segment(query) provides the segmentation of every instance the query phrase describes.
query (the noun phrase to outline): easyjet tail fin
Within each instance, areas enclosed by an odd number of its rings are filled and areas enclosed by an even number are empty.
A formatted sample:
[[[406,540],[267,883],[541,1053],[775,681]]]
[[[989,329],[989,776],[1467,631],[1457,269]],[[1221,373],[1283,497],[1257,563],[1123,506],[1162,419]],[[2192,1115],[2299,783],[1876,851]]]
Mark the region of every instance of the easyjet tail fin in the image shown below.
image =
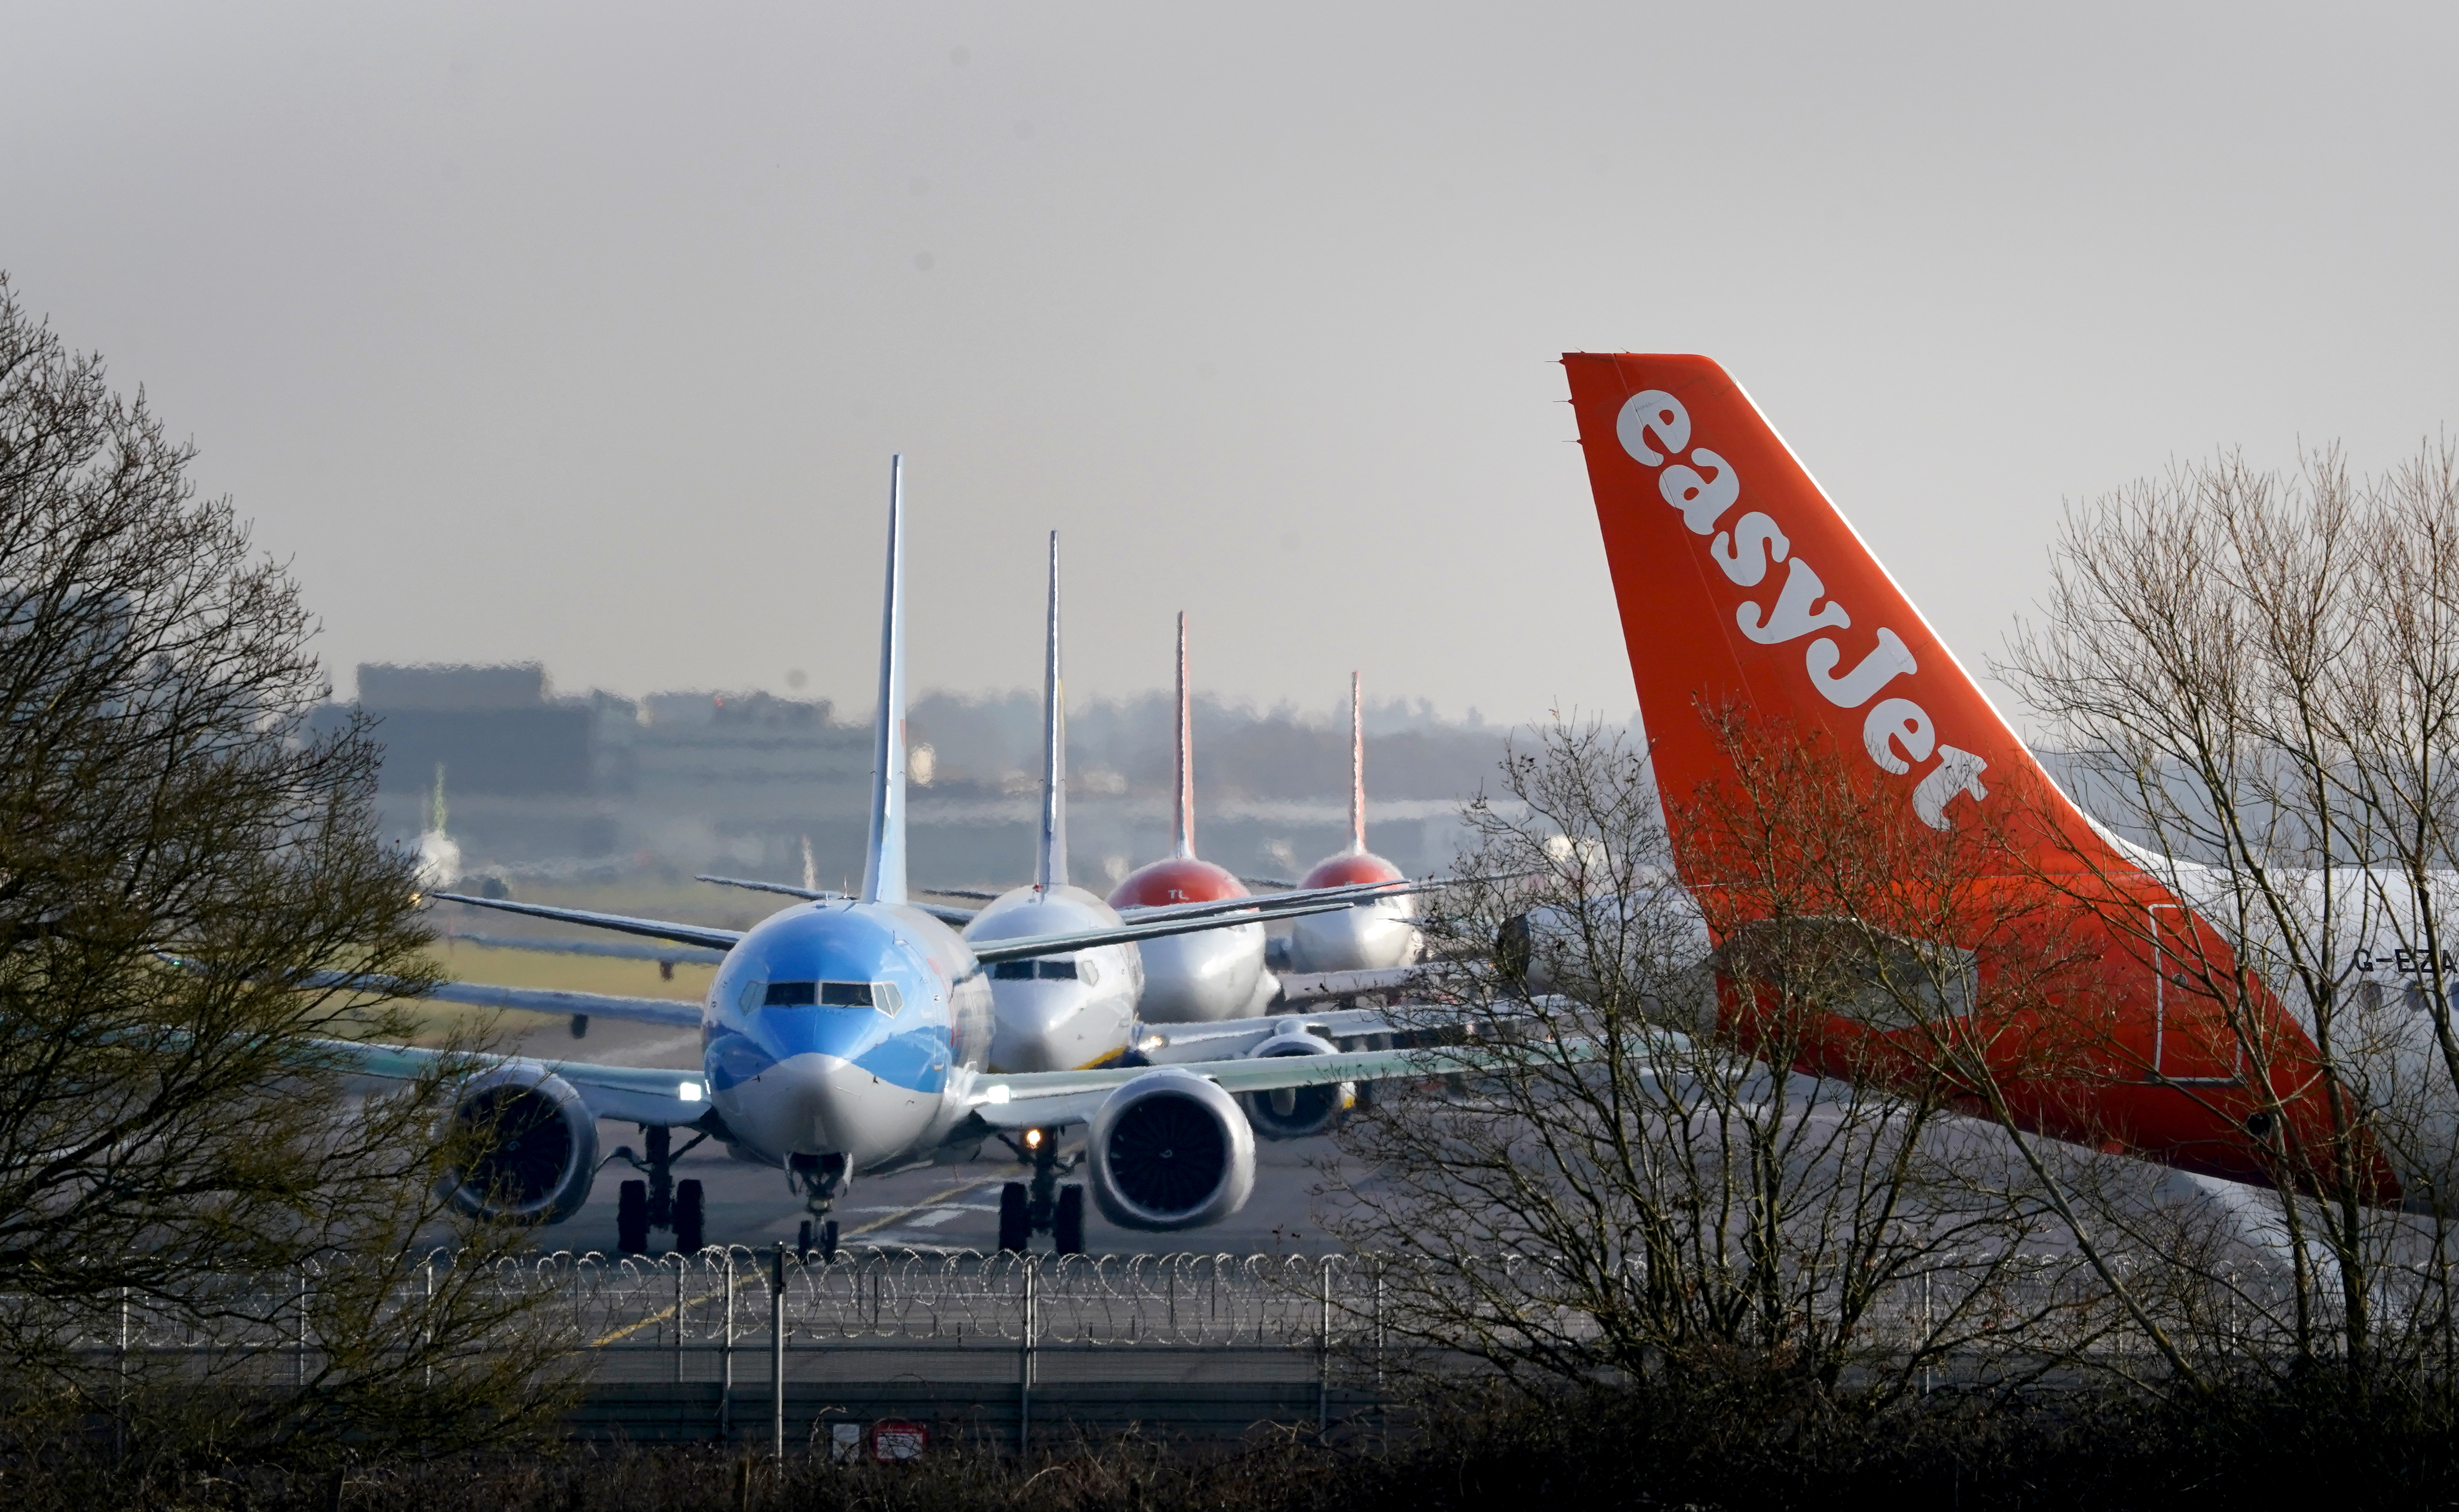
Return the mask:
[[[1713,362],[1696,355],[1567,354],[1564,358],[1658,784],[1669,802],[1679,802],[1726,773],[1727,760],[1702,713],[1736,704],[1830,733],[1839,750],[1870,763],[1922,822],[1942,829],[2018,784],[2065,808],[2063,850],[2088,830],[2027,749],[1739,386]]]

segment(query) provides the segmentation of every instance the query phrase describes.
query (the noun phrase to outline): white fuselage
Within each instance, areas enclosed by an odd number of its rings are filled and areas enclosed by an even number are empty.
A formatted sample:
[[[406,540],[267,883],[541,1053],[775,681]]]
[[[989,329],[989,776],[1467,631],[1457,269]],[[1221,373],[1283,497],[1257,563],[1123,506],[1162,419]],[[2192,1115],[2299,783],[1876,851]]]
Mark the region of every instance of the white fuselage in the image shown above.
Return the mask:
[[[1278,990],[1278,982],[1264,965],[1265,930],[1261,924],[1251,924],[1144,941],[1145,980],[1141,1011],[1144,1018],[1156,1023],[1207,1022],[1257,1016],[1269,1008]]]
[[[1422,938],[1416,921],[1416,899],[1404,896],[1376,898],[1336,912],[1300,916],[1293,924],[1291,941],[1291,963],[1293,970],[1310,973],[1381,970],[1415,964],[1422,949]]]
[[[1138,944],[1091,947],[1071,955],[998,964],[988,968],[995,1020],[988,1065],[995,1071],[1012,1073],[1074,1070],[1114,1060],[1128,1047],[1146,977]],[[1013,889],[984,908],[963,932],[970,944],[1117,927],[1120,915],[1094,893],[1067,885],[1046,891],[1029,885]]]

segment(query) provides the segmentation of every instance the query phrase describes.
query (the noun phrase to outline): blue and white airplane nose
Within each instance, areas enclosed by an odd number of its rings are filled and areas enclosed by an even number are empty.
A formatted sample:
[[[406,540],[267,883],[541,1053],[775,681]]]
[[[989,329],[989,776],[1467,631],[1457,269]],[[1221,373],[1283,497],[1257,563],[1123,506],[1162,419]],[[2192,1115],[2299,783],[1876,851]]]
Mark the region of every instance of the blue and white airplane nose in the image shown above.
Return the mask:
[[[858,1166],[910,1146],[939,1113],[953,1057],[947,1015],[917,985],[910,996],[888,976],[888,962],[838,962],[834,975],[823,975],[828,963],[794,959],[783,949],[770,949],[764,959],[746,959],[745,979],[721,978],[720,993],[732,992],[739,1007],[712,1024],[704,1053],[712,1102],[737,1140],[773,1160],[799,1155],[845,1155]],[[767,976],[781,968],[793,976]]]

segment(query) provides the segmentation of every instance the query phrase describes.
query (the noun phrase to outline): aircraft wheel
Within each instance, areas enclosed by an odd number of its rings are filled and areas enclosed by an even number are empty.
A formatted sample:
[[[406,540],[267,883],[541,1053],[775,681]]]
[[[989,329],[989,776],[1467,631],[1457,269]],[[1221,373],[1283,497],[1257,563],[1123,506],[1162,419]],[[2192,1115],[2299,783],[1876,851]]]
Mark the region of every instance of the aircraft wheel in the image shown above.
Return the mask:
[[[677,1184],[674,1199],[673,1231],[676,1250],[684,1255],[696,1254],[704,1245],[704,1202],[703,1183],[696,1179],[685,1179]]]
[[[1002,1186],[1000,1200],[998,1248],[1002,1251],[1021,1253],[1028,1249],[1031,1235],[1027,1188],[1022,1183],[1007,1183]]]
[[[1060,1255],[1077,1255],[1084,1252],[1084,1186],[1072,1183],[1062,1187],[1059,1194],[1054,1224],[1054,1250]]]
[[[839,1226],[837,1220],[830,1219],[821,1226],[820,1248],[823,1260],[832,1262],[837,1258],[839,1248]]]
[[[808,1259],[814,1247],[814,1225],[810,1219],[807,1218],[801,1221],[798,1231],[797,1251],[798,1257]]]
[[[619,1252],[626,1254],[644,1252],[648,1246],[647,1186],[644,1181],[634,1180],[621,1183],[619,1193],[617,1248]]]

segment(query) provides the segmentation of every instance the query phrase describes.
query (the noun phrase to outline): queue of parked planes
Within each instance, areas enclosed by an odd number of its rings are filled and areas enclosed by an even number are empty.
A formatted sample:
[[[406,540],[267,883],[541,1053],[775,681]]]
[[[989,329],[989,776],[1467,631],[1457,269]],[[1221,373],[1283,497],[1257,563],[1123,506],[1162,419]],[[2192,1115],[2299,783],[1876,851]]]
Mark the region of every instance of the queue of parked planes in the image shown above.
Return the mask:
[[[715,876],[700,880],[794,900],[746,932],[434,891],[435,903],[524,914],[662,943],[485,937],[527,949],[708,960],[718,970],[703,1003],[454,982],[433,989],[436,999],[571,1016],[577,1037],[594,1018],[698,1029],[703,1065],[695,1074],[514,1057],[482,1059],[461,1090],[458,1118],[496,1135],[459,1176],[454,1198],[469,1211],[559,1223],[583,1206],[599,1165],[599,1121],[636,1123],[643,1138],[618,1203],[619,1247],[642,1251],[661,1231],[684,1252],[710,1241],[701,1183],[672,1176],[676,1158],[708,1139],[784,1173],[807,1203],[801,1244],[833,1252],[836,1205],[863,1175],[986,1156],[1022,1160],[1032,1174],[1002,1188],[999,1244],[1019,1250],[1044,1233],[1059,1253],[1082,1250],[1087,1195],[1115,1225],[1164,1231],[1213,1223],[1243,1207],[1254,1182],[1254,1140],[1320,1133],[1354,1102],[1358,1082],[1400,1070],[1389,1015],[1356,999],[1403,988],[1420,953],[1417,895],[1440,880],[1412,880],[1366,848],[1359,683],[1352,680],[1351,844],[1294,885],[1264,893],[1195,852],[1187,621],[1178,621],[1174,849],[1101,895],[1069,881],[1059,536],[1050,536],[1040,812],[1032,879],[995,894],[951,891],[979,908],[911,896],[906,878],[905,470],[893,461],[865,881],[852,894],[772,881]],[[431,1058],[410,1047],[359,1047],[367,1070],[410,1075]],[[1267,924],[1283,919],[1294,932],[1268,941]]]

